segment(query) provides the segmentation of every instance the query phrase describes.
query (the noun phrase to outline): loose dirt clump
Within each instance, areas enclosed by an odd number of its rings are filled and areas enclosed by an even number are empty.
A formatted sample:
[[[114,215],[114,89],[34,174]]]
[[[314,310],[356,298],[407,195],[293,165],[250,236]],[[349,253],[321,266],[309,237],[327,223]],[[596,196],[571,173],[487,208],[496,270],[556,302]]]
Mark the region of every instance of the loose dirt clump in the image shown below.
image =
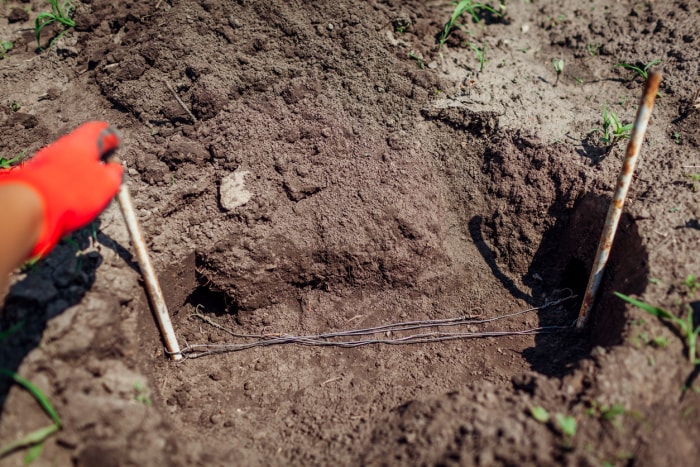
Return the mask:
[[[38,464],[66,465],[395,464],[486,465],[689,465],[697,456],[700,427],[693,415],[700,407],[694,370],[676,333],[613,296],[620,291],[681,314],[698,303],[688,275],[700,274],[697,189],[698,143],[698,27],[693,2],[639,3],[596,0],[581,7],[563,1],[507,2],[504,17],[490,13],[478,24],[465,15],[441,48],[436,41],[454,7],[447,2],[335,2],[103,1],[75,2],[75,26],[46,51],[37,51],[31,23],[49,4],[36,0],[0,3],[0,41],[11,40],[14,46],[0,64],[0,157],[40,148],[85,120],[106,119],[120,130],[126,175],[164,290],[178,338],[190,357],[178,365],[166,360],[118,210],[113,206],[32,269],[15,274],[0,315],[0,332],[24,321],[23,327],[0,343],[0,367],[19,372],[46,393],[64,421],[61,431],[47,440]],[[616,63],[646,64],[658,59],[665,77],[590,326],[582,332],[573,328],[624,150],[624,140],[612,147],[600,139],[603,107],[632,122],[643,81]],[[46,416],[26,392],[0,379],[0,446],[47,424]],[[374,333],[373,338],[393,343],[349,347],[356,334],[317,345],[320,335],[402,322],[420,323],[466,317],[461,326]],[[460,331],[462,339],[394,345],[411,333]],[[24,452],[17,451],[0,462],[21,466]],[[538,422],[532,408],[545,409],[551,419]],[[560,78],[551,65],[555,58],[565,61]],[[575,421],[574,434],[562,427],[561,420]],[[43,31],[44,42],[59,31]],[[481,64],[474,50],[486,51]]]

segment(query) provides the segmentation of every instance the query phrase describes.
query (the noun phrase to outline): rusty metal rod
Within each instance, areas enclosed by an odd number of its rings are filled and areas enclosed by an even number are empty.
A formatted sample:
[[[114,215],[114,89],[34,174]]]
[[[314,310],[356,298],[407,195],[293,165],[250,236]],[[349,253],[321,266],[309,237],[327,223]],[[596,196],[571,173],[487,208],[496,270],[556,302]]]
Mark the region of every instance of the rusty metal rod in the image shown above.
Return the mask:
[[[140,269],[142,273],[148,294],[152,304],[170,359],[176,361],[184,359],[178,344],[159,282],[149,256],[147,248],[140,229],[128,188],[123,182],[116,197],[130,235]]]
[[[642,98],[637,113],[630,140],[627,146],[624,160],[621,172],[618,178],[616,190],[608,211],[604,227],[597,250],[595,262],[591,271],[586,291],[576,324],[576,328],[582,328],[586,323],[593,306],[609,256],[625,201],[637,163],[641,146],[642,145],[661,79],[661,73],[651,72],[646,80]]]

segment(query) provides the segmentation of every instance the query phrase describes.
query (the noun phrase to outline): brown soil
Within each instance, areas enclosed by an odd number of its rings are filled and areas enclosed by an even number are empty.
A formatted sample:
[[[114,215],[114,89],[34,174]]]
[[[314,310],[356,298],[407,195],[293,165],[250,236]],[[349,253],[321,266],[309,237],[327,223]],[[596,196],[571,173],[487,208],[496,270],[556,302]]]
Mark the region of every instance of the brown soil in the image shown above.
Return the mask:
[[[75,27],[44,52],[37,52],[32,23],[47,2],[10,0],[0,4],[0,41],[12,40],[14,47],[0,63],[0,155],[7,158],[24,150],[33,151],[86,120],[105,119],[120,129],[129,185],[168,300],[178,338],[191,357],[178,364],[167,361],[117,206],[111,206],[93,226],[75,234],[30,271],[16,274],[0,315],[0,331],[24,320],[24,327],[0,344],[0,367],[17,371],[47,393],[63,420],[63,429],[47,441],[36,465],[553,465],[693,465],[700,452],[700,384],[679,335],[650,316],[623,304],[612,292],[632,294],[682,315],[687,304],[700,312],[700,301],[681,285],[689,274],[700,274],[698,193],[689,174],[700,172],[700,138],[697,94],[700,59],[698,1],[644,2],[593,0],[576,5],[563,0],[508,1],[505,18],[488,15],[480,25],[467,20],[439,49],[436,39],[453,8],[447,1],[292,2],[147,0],[76,2]],[[569,294],[582,295],[621,161],[624,141],[610,150],[591,129],[600,126],[605,104],[625,123],[633,120],[643,81],[614,64],[662,59],[663,83],[595,311],[585,333],[572,329],[581,298],[541,307]],[[470,322],[448,332],[504,332],[508,335],[403,345],[319,346],[290,343],[196,356],[198,350],[251,341],[226,334],[265,336],[312,335],[400,322],[470,316],[493,318],[532,308],[531,312],[487,323]],[[26,392],[3,379],[0,383],[0,446],[49,423],[46,416]],[[564,436],[555,422],[539,423],[529,413],[534,406],[577,419],[576,435]],[[232,203],[222,188],[234,175],[251,199]],[[487,47],[483,71],[469,42]],[[2,465],[22,465],[23,450],[1,459]],[[558,85],[551,61],[562,57],[566,66]],[[389,340],[409,334],[384,332],[375,338]],[[61,29],[45,29],[44,44]],[[541,326],[542,333],[515,334]],[[661,336],[668,346],[649,344]]]

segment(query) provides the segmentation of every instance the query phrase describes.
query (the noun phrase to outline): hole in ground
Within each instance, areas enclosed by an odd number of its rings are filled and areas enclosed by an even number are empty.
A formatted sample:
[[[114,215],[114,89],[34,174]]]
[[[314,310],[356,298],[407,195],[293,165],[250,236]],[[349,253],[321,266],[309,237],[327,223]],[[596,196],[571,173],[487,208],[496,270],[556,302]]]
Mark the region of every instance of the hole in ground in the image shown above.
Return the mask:
[[[635,222],[631,216],[625,213],[621,219],[609,260],[587,330],[573,338],[570,333],[551,334],[538,336],[535,347],[526,351],[525,355],[535,370],[551,376],[562,376],[568,373],[579,359],[589,354],[594,346],[612,346],[622,343],[622,334],[626,320],[624,303],[613,295],[615,291],[627,294],[642,294],[646,286],[648,274],[647,253],[643,245]],[[566,306],[564,314],[554,310],[543,310],[540,314],[540,325],[545,326],[571,325],[577,318],[610,201],[607,197],[587,193],[577,203],[569,216],[560,217],[552,228],[545,232],[524,281],[528,285],[532,287],[534,296],[551,296],[556,289],[571,289],[579,298]]]
[[[193,290],[188,296],[184,303],[190,305],[196,308],[201,307],[205,312],[214,314],[218,316],[233,312],[230,298],[224,292],[212,290],[206,285],[200,285]]]

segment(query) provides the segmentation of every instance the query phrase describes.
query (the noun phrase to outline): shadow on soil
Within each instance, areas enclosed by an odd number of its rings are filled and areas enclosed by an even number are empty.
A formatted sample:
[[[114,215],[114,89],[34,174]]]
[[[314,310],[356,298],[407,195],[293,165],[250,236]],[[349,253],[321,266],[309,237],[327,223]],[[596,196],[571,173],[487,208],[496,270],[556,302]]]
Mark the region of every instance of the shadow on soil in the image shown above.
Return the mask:
[[[24,278],[12,285],[5,298],[4,303],[0,302],[0,333],[14,327],[17,329],[0,342],[0,367],[16,373],[27,354],[39,345],[49,320],[56,317],[69,308],[81,302],[86,292],[93,286],[96,276],[96,271],[102,262],[102,255],[95,250],[81,255],[78,252],[88,247],[92,230],[89,228],[73,233],[69,239],[63,241],[46,257],[31,267]],[[0,413],[2,413],[7,396],[12,383],[9,379],[0,378]],[[100,242],[104,245],[115,250],[121,256],[126,250],[110,238],[98,234],[98,239],[102,237],[109,242]],[[96,232],[99,227],[99,221],[94,225]],[[128,263],[134,267],[129,258]]]
[[[555,296],[568,289],[579,298],[564,305],[540,310],[538,314],[540,326],[572,326],[576,320],[587,283],[610,200],[605,197],[589,194],[583,196],[576,204],[570,216],[560,217],[553,227],[545,232],[523,281],[533,292],[532,296],[521,290],[497,265],[493,253],[483,238],[481,216],[475,216],[469,223],[469,231],[476,246],[495,276],[514,296],[534,306],[541,305],[546,297]],[[630,215],[623,214],[598,297],[585,332],[569,331],[537,335],[535,346],[524,351],[524,356],[534,370],[547,376],[562,377],[574,370],[579,360],[589,355],[592,348],[599,345],[605,347],[621,344],[625,321],[625,304],[613,295],[615,291],[627,294],[642,294],[646,288],[648,273],[648,255],[642,244],[636,224]]]
[[[94,284],[96,270],[102,261],[101,255],[95,251],[80,256],[76,255],[77,244],[71,242],[58,245],[51,254],[31,268],[23,279],[12,285],[5,299],[4,305],[0,310],[0,330],[6,330],[18,325],[20,326],[0,343],[0,368],[16,372],[29,352],[39,345],[48,321],[64,312],[68,308],[80,302],[86,291]],[[12,381],[2,378],[0,382],[0,412],[2,412]]]
[[[550,376],[560,377],[572,371],[579,360],[589,354],[594,346],[608,347],[620,344],[626,319],[624,302],[613,295],[615,291],[627,294],[640,294],[644,292],[648,279],[648,254],[643,246],[636,223],[630,215],[625,213],[621,219],[596,303],[589,319],[588,329],[580,333],[561,333],[537,336],[535,347],[525,351],[525,357],[531,364],[534,370]],[[610,201],[607,197],[588,194],[578,200],[570,217],[557,221],[553,227],[545,233],[524,280],[525,284],[531,287],[535,296],[548,296],[557,290],[570,289],[578,298],[561,309],[554,308],[542,310],[539,315],[540,326],[560,326],[572,325],[577,318]]]

